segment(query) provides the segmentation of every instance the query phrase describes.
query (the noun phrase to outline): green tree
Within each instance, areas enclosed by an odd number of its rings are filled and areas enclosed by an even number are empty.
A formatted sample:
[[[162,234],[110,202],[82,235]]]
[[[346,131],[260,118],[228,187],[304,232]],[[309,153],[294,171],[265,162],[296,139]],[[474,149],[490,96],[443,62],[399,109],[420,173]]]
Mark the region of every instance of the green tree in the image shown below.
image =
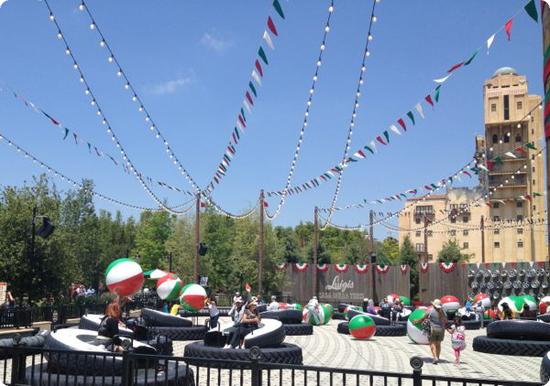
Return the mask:
[[[377,251],[377,261],[381,264],[395,264],[399,261],[400,257],[399,244],[398,240],[392,237],[386,237],[379,245]]]
[[[163,211],[154,212],[150,211],[145,211],[141,213],[140,220],[136,227],[135,247],[133,248],[132,253],[134,256],[138,256],[143,269],[155,269],[166,260],[167,255],[166,246],[166,242],[169,238],[172,232],[173,228],[174,217],[168,213]]]
[[[448,240],[444,245],[438,254],[438,262],[459,262],[468,261],[470,256],[467,254],[462,253],[461,249],[456,241],[452,240]]]

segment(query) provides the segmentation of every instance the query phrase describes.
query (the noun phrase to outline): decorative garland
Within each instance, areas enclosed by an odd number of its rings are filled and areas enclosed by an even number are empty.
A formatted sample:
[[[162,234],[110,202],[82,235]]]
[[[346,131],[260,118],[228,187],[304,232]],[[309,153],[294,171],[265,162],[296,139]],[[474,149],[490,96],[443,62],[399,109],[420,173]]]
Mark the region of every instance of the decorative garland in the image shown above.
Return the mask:
[[[296,263],[295,262],[294,267],[298,272],[304,272],[306,271],[308,267],[308,263]]]
[[[285,262],[281,262],[283,263],[275,264],[277,269],[280,270],[285,270],[287,267],[287,263]]]
[[[408,272],[409,266],[406,264],[401,264],[400,266],[400,270],[402,274],[406,274],[407,270]]]
[[[376,272],[380,274],[385,274],[389,271],[390,267],[389,265],[383,264],[382,265],[376,264]]]
[[[328,269],[329,265],[326,263],[322,264],[317,264],[317,272],[324,272],[328,271]]]
[[[369,265],[367,264],[355,264],[357,265],[353,265],[354,270],[358,273],[362,274],[368,272],[369,268]]]
[[[429,269],[429,263],[425,262],[421,262],[420,265],[420,269],[422,273],[427,273]]]
[[[333,269],[338,273],[343,273],[348,271],[349,267],[349,265],[347,264],[334,264]]]
[[[452,272],[456,268],[457,264],[454,262],[447,263],[445,262],[440,262],[439,264],[439,268],[446,273],[448,273]]]

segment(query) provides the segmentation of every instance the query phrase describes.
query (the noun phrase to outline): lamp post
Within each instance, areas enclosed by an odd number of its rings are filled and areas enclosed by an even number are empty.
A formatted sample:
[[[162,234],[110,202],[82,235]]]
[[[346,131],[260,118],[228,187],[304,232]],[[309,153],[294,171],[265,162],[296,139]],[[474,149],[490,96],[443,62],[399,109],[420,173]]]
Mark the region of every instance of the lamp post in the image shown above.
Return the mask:
[[[370,257],[371,263],[371,271],[373,287],[373,300],[374,304],[378,304],[378,299],[376,285],[375,269],[376,261],[376,254],[373,250]]]

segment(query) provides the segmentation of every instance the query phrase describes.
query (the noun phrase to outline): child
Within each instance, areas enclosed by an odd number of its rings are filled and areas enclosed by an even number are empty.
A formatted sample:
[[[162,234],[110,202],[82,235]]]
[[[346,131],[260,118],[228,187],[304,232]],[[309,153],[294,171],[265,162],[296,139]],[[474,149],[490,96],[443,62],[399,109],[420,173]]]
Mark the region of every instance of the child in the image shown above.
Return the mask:
[[[454,324],[447,330],[451,335],[451,339],[452,347],[454,351],[455,359],[455,364],[460,365],[460,357],[461,351],[465,349],[466,346],[465,341],[465,327],[461,323],[461,319],[457,314],[454,319]]]

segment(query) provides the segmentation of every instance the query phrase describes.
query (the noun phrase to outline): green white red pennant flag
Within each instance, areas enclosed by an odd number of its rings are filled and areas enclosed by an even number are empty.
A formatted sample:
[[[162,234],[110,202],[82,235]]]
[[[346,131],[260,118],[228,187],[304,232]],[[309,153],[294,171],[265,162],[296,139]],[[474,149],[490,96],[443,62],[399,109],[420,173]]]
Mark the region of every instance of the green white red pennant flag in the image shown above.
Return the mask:
[[[447,263],[443,262],[440,262],[439,265],[440,269],[446,273],[449,273],[453,271],[456,267],[456,263],[454,262]]]
[[[415,107],[420,116],[424,119],[424,114],[422,106],[420,103],[417,103]]]
[[[379,274],[384,274],[388,272],[390,268],[390,266],[385,264],[380,264],[382,265],[376,264],[376,272],[381,273]]]
[[[334,264],[334,270],[339,273],[341,273],[346,272],[349,268],[348,264]]]
[[[317,271],[320,272],[324,272],[328,271],[329,267],[329,265],[325,263],[323,264],[317,264]]]
[[[274,45],[272,40],[268,32],[264,30],[263,39],[271,50],[274,50]]]
[[[306,263],[295,263],[294,266],[297,271],[302,272],[306,271],[308,267],[308,264]]]
[[[368,271],[369,267],[369,265],[367,264],[357,264],[353,266],[354,270],[359,273],[365,273]]]

